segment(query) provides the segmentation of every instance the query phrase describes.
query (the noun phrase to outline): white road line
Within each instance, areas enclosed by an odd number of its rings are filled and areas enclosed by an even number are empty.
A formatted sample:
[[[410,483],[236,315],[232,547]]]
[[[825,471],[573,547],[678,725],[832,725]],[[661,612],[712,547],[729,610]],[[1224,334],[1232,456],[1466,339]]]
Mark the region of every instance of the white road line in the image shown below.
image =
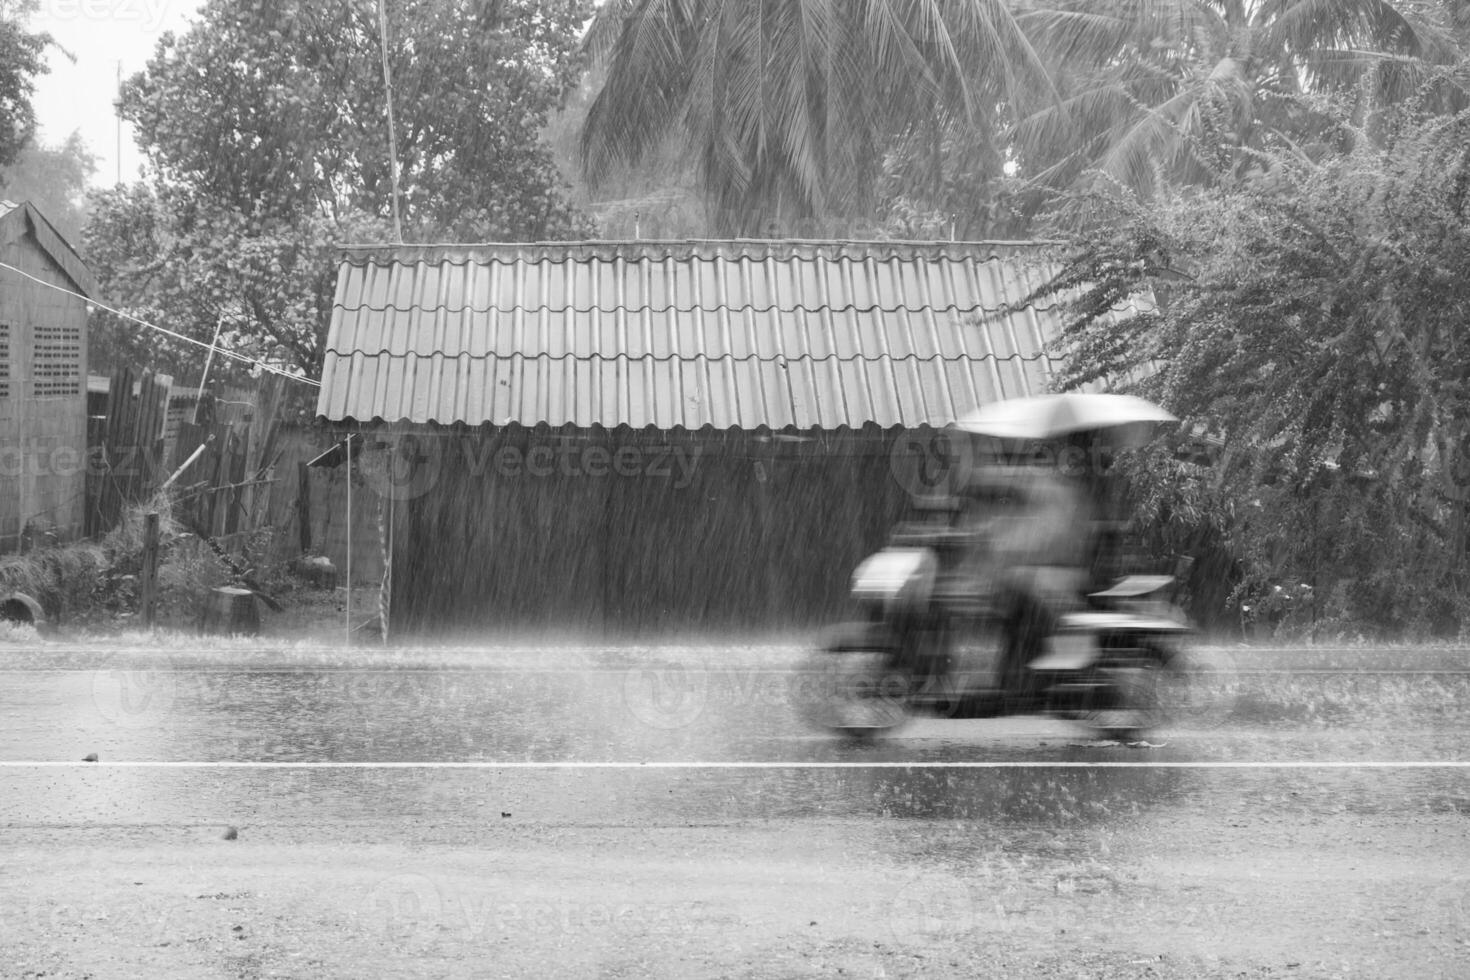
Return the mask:
[[[644,769],[686,770],[699,769],[753,770],[770,769],[1052,769],[1080,768],[1249,769],[1470,769],[1470,760],[1417,760],[1409,761],[1151,761],[968,761],[934,762],[915,761],[829,762],[778,761],[764,762],[571,762],[567,761],[447,762],[131,761],[89,763],[64,761],[0,761],[0,769],[51,768],[103,769],[108,768],[166,769],[397,769],[627,770]]]
[[[439,667],[435,666],[375,667],[347,667],[312,665],[287,665],[189,666],[104,665],[84,667],[0,667],[0,675],[119,672],[136,674],[221,675],[244,674],[387,674],[400,676],[454,674],[521,675],[624,675],[634,673],[677,672],[690,675],[769,674],[797,677],[822,675],[820,671],[774,667],[708,666],[672,663],[650,664],[625,667],[591,667],[587,668],[518,666]],[[1377,676],[1470,676],[1470,669],[1460,667],[1399,669],[1319,668],[1251,668],[1199,669],[1194,673],[1206,677],[1251,676],[1312,676],[1335,677]]]

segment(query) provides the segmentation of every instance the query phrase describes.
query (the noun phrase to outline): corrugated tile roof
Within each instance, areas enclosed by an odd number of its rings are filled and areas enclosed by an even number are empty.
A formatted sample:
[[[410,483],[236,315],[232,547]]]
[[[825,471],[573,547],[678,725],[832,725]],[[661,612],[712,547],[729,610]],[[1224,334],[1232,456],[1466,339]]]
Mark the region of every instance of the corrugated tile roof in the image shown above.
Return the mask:
[[[1044,348],[1062,326],[1059,308],[1017,304],[1058,268],[1050,247],[1039,243],[839,243],[749,242],[610,242],[516,245],[355,247],[346,250],[339,269],[317,413],[336,420],[685,428],[816,428],[942,425],[987,401],[1044,391],[1055,367]]]

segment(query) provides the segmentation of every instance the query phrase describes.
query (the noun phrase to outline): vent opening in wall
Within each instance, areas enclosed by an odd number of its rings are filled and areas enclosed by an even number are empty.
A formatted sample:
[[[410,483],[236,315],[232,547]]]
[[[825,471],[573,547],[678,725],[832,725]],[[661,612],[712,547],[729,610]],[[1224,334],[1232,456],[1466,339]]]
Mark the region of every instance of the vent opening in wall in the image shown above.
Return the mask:
[[[10,324],[0,323],[0,398],[10,398],[10,389],[11,373]]]
[[[81,394],[81,331],[79,327],[36,326],[34,330],[33,379],[33,397],[57,397]]]

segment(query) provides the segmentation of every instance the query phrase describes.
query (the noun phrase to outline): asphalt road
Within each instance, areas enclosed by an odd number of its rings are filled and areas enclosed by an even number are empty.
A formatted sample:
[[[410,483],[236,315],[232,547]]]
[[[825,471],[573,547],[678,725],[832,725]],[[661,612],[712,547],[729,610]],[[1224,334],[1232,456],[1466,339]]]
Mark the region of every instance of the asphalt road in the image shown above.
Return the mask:
[[[1143,745],[1098,744],[1069,723],[1043,718],[923,719],[872,745],[841,742],[806,728],[794,706],[807,691],[796,646],[686,646],[344,651],[226,645],[16,650],[0,673],[0,905],[8,938],[0,947],[0,976],[1098,976],[1470,976],[1470,654],[1462,650],[1206,651],[1204,683],[1212,695]]]

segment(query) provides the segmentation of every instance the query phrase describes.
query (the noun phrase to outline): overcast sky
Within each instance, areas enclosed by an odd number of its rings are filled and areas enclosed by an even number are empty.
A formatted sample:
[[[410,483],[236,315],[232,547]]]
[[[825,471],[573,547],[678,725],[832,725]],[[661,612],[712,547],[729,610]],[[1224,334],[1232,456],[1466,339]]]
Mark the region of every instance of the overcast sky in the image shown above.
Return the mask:
[[[49,32],[59,45],[77,58],[74,64],[53,47],[47,54],[51,72],[36,79],[35,105],[43,144],[59,144],[73,131],[79,131],[99,161],[93,183],[107,187],[119,180],[118,125],[113,103],[116,95],[119,64],[124,77],[143,69],[159,36],[167,30],[181,31],[201,4],[201,0],[42,0],[30,22],[33,29]],[[123,127],[121,163],[123,181],[135,180],[140,162],[129,127]]]

